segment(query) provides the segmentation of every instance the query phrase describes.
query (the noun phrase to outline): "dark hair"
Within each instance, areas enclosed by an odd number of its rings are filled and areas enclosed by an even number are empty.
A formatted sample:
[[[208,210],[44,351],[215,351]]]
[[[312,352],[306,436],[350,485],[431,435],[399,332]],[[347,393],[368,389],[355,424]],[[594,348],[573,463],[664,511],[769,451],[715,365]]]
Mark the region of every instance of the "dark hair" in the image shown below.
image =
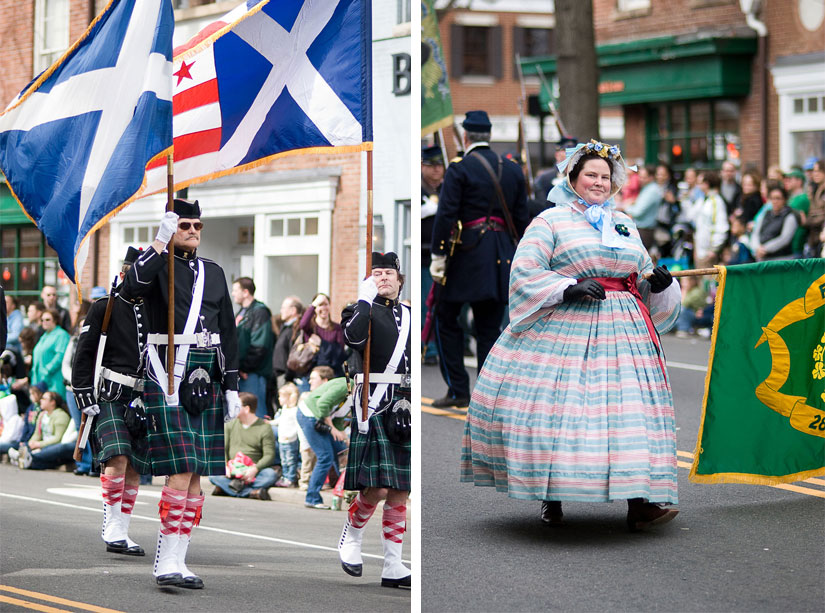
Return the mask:
[[[47,309],[41,314],[47,314],[51,315],[56,325],[60,325],[61,321],[61,316],[60,312],[56,309]]]
[[[242,290],[247,290],[251,295],[255,295],[255,286],[254,282],[251,278],[247,277],[241,277],[232,282],[239,284]]]
[[[253,394],[248,392],[239,392],[239,398],[242,406],[249,406],[252,412],[256,412],[258,403],[257,397]]]
[[[37,310],[41,312],[41,313],[46,311],[46,305],[41,301],[36,301],[32,303],[31,302],[29,306],[34,306]]]
[[[41,399],[47,395],[49,395],[53,399],[55,403],[57,408],[64,409],[66,408],[65,402],[62,396],[56,392],[51,390],[48,390],[42,394]]]
[[[668,174],[669,179],[669,183],[673,181],[674,174],[672,169],[668,164],[661,162],[656,165],[656,170],[660,167],[664,168]]]
[[[37,341],[37,334],[32,328],[27,326],[22,329],[19,335],[18,339],[20,343],[22,348],[31,352],[33,348]]]
[[[787,201],[788,197],[788,193],[786,189],[782,185],[778,184],[773,184],[773,181],[768,187],[768,195],[775,191],[779,191],[782,195],[784,200]]]
[[[322,379],[329,380],[333,379],[335,375],[334,370],[328,366],[323,365],[314,367],[311,372],[316,372]]]
[[[325,293],[321,292],[318,293],[313,296],[311,303],[312,302],[313,304],[315,300],[320,296],[324,296],[327,300],[327,301],[331,302],[330,296]]]
[[[611,185],[612,187],[613,166],[613,162],[611,159],[602,157],[597,152],[592,152],[584,155],[579,158],[574,167],[569,173],[569,179],[571,184],[576,181],[586,161],[593,159],[603,160],[608,163],[611,177]]]
[[[5,294],[5,297],[11,300],[12,304],[16,307],[17,307],[19,303],[17,299],[14,295],[10,294]]]
[[[703,182],[706,182],[711,189],[719,189],[721,185],[721,179],[719,173],[715,171],[711,170],[703,171]]]

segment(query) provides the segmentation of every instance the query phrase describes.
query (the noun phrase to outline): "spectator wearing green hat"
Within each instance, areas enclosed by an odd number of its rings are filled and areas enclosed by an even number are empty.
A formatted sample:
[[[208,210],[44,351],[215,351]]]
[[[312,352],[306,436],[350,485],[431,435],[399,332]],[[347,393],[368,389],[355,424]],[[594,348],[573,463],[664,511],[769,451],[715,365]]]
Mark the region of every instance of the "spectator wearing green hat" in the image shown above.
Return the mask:
[[[796,231],[792,243],[792,248],[793,254],[797,257],[801,257],[806,240],[808,231],[805,225],[805,221],[809,212],[810,204],[810,200],[808,195],[805,190],[805,182],[806,178],[804,173],[799,167],[793,167],[790,172],[786,173],[784,181],[785,187],[789,194],[789,199],[788,206],[795,211],[800,219],[800,224]]]

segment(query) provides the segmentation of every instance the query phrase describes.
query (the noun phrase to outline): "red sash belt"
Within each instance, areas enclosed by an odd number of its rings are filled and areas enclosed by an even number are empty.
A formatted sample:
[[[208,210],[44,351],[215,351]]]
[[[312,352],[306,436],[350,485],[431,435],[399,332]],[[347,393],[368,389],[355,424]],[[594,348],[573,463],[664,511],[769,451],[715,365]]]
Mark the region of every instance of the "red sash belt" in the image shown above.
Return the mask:
[[[632,274],[625,278],[611,277],[594,277],[592,279],[600,283],[606,291],[625,291],[633,295],[636,300],[645,322],[650,336],[656,348],[662,372],[667,380],[667,376],[659,336],[653,324],[649,310],[645,304],[639,291],[636,284],[638,276],[637,272]]]
[[[491,216],[488,220],[494,224],[493,231],[505,231],[505,222],[502,218]],[[483,217],[468,222],[463,224],[463,228],[470,229],[480,225],[487,221],[487,217]]]

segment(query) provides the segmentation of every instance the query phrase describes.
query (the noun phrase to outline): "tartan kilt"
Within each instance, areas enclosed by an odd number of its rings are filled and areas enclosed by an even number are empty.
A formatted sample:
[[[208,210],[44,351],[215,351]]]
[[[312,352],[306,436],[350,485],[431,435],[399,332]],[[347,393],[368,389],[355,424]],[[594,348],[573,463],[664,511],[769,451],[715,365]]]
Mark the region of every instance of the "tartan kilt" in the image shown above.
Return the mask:
[[[145,436],[137,439],[127,429],[124,419],[124,411],[133,398],[140,397],[139,393],[134,393],[124,402],[99,400],[100,413],[95,417],[94,440],[93,448],[97,462],[102,464],[113,457],[119,455],[124,455],[129,459],[133,468],[140,474],[150,474],[151,468],[149,458],[148,440]]]
[[[347,468],[345,476],[344,490],[361,490],[368,487],[377,487],[390,488],[403,491],[410,491],[411,442],[393,443],[387,437],[383,422],[384,412],[373,415],[369,420],[369,432],[365,435],[358,431],[356,419],[353,418]],[[399,398],[394,396],[392,403]]]
[[[152,474],[157,476],[172,475],[191,472],[203,476],[218,475],[223,476],[225,472],[224,443],[224,404],[220,383],[221,376],[217,358],[217,349],[204,349],[190,348],[185,371],[186,376],[196,368],[201,367],[208,372],[211,379],[209,407],[197,416],[193,416],[181,406],[170,406],[166,404],[163,388],[149,377],[145,378],[143,400],[148,422],[148,439]]]

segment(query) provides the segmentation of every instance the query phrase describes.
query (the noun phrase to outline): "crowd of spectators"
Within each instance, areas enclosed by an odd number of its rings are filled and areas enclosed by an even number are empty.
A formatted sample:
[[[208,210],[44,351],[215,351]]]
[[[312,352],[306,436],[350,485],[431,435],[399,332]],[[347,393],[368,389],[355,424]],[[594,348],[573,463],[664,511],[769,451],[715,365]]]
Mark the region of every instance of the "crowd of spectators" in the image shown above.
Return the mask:
[[[732,161],[724,161],[720,171],[687,168],[677,180],[668,165],[639,168],[637,183],[622,192],[617,205],[636,221],[643,241],[654,260],[673,269],[707,268],[717,264],[731,265],[762,261],[825,257],[825,161],[811,158],[801,167],[796,165],[786,172],[772,166],[764,178],[753,168],[746,168],[740,174]],[[675,333],[681,337],[697,333],[707,336],[712,325],[715,284],[708,278],[695,282],[683,282],[683,312]]]
[[[275,317],[264,303],[255,298],[255,283],[248,276],[234,280],[231,293],[237,308],[241,397],[244,405],[240,415],[226,426],[227,477],[213,479],[216,494],[269,500],[268,488],[275,487],[307,489],[307,507],[327,508],[319,491],[334,486],[346,461],[349,433],[348,420],[331,417],[348,397],[344,367],[349,355],[340,324],[332,319],[330,296],[318,292],[305,307],[300,296],[285,297]],[[84,301],[69,308],[59,305],[57,287],[45,285],[39,298],[25,302],[9,293],[5,295],[7,337],[0,380],[0,457],[27,469],[73,467],[76,474],[98,475],[98,466],[93,466],[89,446],[83,460],[74,464],[72,457],[81,419],[70,385],[75,343],[91,302]],[[105,288],[93,288],[92,300],[106,296]]]

